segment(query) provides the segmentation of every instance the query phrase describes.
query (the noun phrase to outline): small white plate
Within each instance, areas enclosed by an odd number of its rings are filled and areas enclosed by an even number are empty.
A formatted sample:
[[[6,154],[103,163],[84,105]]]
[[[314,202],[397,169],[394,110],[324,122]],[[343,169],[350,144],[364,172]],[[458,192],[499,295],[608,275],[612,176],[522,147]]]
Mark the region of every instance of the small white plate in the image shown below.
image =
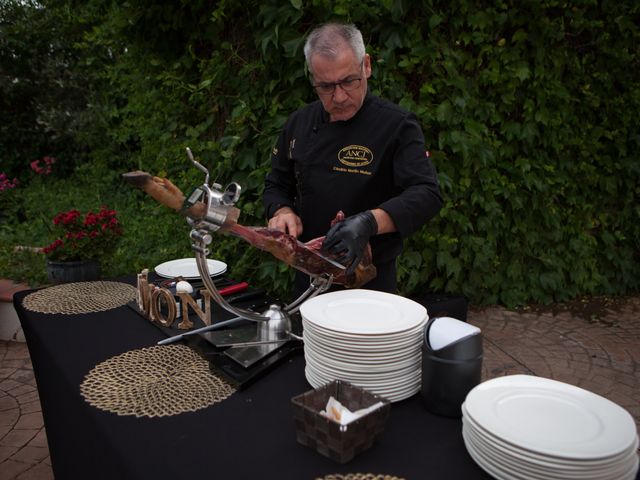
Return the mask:
[[[198,270],[195,258],[184,258],[169,261],[156,266],[154,270],[159,276],[167,278],[174,278],[180,276],[186,279],[196,279],[201,278],[200,274]],[[219,275],[227,271],[227,264],[223,262],[216,260],[207,259],[207,263],[210,275],[213,276]]]

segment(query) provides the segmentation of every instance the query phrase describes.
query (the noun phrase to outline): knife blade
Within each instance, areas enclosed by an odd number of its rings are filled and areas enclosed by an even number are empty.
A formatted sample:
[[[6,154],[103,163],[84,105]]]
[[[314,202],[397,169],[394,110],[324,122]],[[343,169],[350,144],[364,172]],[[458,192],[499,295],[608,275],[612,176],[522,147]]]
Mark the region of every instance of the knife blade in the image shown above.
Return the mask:
[[[314,253],[323,260],[338,268],[342,270],[346,270],[346,267],[340,263],[324,255],[318,251],[314,251]]]
[[[230,304],[253,299],[259,297],[263,296],[265,293],[264,289],[257,289],[254,290],[233,295],[224,299]]]
[[[212,279],[215,286],[219,289],[229,286],[235,285],[236,282],[227,278],[222,278],[218,279]],[[205,288],[204,281],[200,279],[190,282],[195,290],[197,290]]]

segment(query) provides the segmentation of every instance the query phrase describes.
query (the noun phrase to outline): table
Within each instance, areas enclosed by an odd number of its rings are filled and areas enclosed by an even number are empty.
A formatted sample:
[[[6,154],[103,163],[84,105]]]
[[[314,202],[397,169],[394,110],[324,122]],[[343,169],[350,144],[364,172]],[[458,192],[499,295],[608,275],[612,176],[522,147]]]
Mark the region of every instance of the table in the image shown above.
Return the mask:
[[[312,479],[338,473],[361,473],[386,474],[408,479],[425,478],[490,479],[488,475],[476,465],[466,451],[461,434],[461,420],[436,416],[423,408],[419,395],[392,405],[385,431],[372,448],[341,465],[296,442],[290,398],[311,389],[304,376],[304,358],[300,353],[287,359],[267,375],[222,402],[195,412],[160,418],[138,418],[118,415],[100,410],[86,403],[80,394],[80,386],[86,374],[97,364],[126,351],[152,346],[165,337],[161,331],[127,306],[103,312],[80,315],[43,314],[25,310],[21,300],[32,291],[27,290],[14,295],[14,304],[23,328],[34,368],[49,446],[53,470],[57,480],[81,478],[102,479],[198,479],[203,478],[246,479]]]

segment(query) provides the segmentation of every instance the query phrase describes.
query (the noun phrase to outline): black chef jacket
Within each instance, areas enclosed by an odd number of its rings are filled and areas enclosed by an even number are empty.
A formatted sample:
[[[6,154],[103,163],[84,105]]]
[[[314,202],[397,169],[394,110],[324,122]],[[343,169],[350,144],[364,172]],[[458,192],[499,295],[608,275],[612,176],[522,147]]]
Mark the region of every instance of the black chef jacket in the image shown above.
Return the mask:
[[[289,205],[300,217],[304,226],[300,241],[306,241],[326,234],[334,217],[340,210],[347,216],[379,207],[387,212],[394,221],[397,232],[371,237],[373,263],[377,266],[394,262],[402,250],[402,239],[417,230],[437,213],[442,205],[435,168],[426,153],[424,135],[415,115],[396,105],[368,93],[360,110],[350,120],[331,122],[320,101],[316,101],[293,113],[288,119],[272,152],[272,169],[265,181],[264,202],[267,217],[271,218],[278,208]]]

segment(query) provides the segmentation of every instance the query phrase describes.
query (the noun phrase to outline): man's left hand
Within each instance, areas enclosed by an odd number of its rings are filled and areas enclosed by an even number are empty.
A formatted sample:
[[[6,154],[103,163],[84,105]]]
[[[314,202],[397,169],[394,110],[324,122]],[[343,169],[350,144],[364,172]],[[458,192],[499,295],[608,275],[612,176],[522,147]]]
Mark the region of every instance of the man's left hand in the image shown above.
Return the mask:
[[[351,216],[336,224],[329,230],[323,242],[322,249],[335,255],[340,255],[336,260],[342,264],[349,265],[346,271],[347,275],[353,273],[363,257],[366,246],[371,236],[375,235],[378,231],[378,225],[372,212],[370,210]]]

